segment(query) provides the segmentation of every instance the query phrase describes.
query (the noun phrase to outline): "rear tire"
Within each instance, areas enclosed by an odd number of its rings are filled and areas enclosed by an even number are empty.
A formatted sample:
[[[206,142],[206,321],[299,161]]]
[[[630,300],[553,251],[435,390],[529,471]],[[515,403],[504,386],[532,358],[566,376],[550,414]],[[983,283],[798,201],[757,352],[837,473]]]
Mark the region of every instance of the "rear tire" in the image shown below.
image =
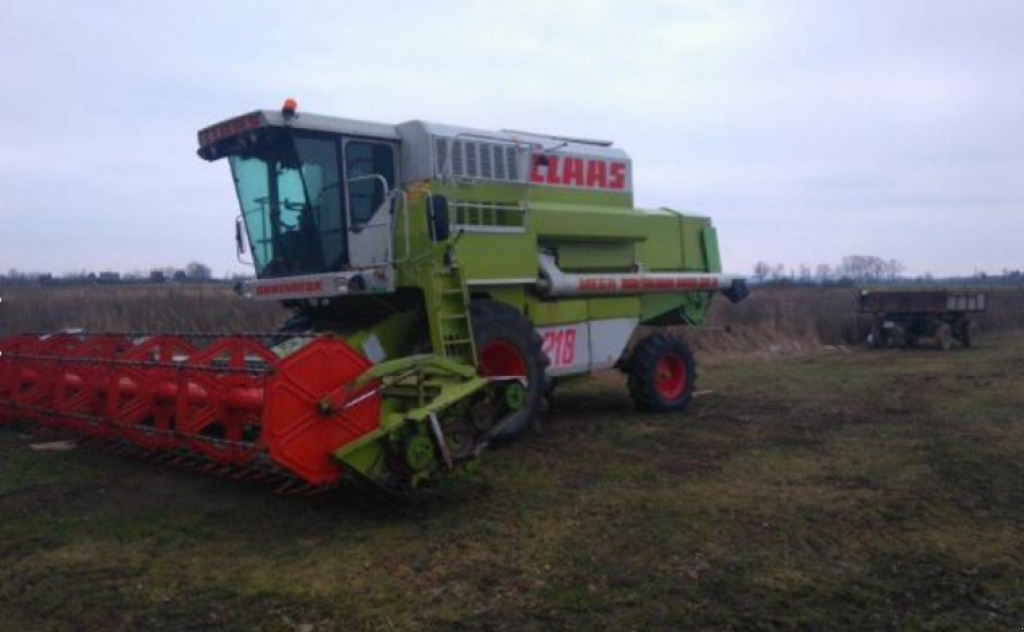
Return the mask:
[[[976,345],[978,333],[978,326],[976,321],[972,319],[968,319],[963,323],[962,330],[962,336],[961,341],[965,348],[969,348]]]
[[[691,402],[697,375],[694,357],[688,346],[676,337],[663,333],[655,333],[639,341],[634,349],[627,368],[628,382],[630,393],[638,409],[644,412],[681,412]]]
[[[525,316],[509,305],[489,300],[477,300],[472,302],[470,308],[474,340],[477,351],[477,368],[482,375],[508,377],[514,375],[523,375],[527,381],[526,392],[515,399],[519,405],[514,411],[505,406],[504,413],[495,423],[503,424],[501,431],[494,434],[492,440],[499,443],[520,439],[534,426],[535,418],[543,410],[543,397],[547,388],[546,371],[548,360],[542,349],[542,339]]]

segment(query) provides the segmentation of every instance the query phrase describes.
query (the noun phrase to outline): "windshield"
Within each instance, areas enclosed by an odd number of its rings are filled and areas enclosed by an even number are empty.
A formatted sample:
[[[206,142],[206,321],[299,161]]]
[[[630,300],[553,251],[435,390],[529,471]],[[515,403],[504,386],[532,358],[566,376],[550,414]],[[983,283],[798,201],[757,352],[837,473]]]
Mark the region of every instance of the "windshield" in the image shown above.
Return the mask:
[[[242,214],[248,235],[257,275],[262,278],[312,274],[338,270],[347,264],[345,215],[343,211],[337,143],[334,139],[275,133],[264,136],[251,152],[229,156]]]

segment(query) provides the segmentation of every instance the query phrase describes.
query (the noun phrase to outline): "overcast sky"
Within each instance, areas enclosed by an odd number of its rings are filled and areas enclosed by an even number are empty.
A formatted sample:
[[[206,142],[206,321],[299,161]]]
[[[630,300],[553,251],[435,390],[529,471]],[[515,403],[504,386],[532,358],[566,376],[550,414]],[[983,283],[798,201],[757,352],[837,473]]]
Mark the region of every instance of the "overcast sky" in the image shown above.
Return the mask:
[[[685,1],[287,2],[104,2],[0,1],[0,270],[137,270],[202,260],[219,272],[244,270],[234,258],[233,223],[237,211],[227,165],[197,159],[195,132],[202,126],[258,108],[276,108],[289,95],[306,111],[393,123],[416,118],[488,128],[509,128],[613,139],[633,156],[637,203],[692,210],[712,217],[718,227],[726,269],[748,273],[757,260],[799,264],[835,263],[845,254],[870,254],[904,261],[910,273],[953,274],[1024,266],[1024,2],[1017,0]]]

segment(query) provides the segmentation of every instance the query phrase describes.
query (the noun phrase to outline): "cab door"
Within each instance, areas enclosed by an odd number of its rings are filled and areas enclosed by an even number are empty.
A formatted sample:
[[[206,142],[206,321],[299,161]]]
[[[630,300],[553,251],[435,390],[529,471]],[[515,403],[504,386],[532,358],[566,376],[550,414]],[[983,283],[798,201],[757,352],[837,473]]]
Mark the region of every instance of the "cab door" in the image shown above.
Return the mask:
[[[357,268],[387,266],[393,261],[393,198],[391,194],[396,184],[396,144],[392,142],[360,139],[346,139],[343,143],[344,176],[346,181],[347,210],[350,266]]]

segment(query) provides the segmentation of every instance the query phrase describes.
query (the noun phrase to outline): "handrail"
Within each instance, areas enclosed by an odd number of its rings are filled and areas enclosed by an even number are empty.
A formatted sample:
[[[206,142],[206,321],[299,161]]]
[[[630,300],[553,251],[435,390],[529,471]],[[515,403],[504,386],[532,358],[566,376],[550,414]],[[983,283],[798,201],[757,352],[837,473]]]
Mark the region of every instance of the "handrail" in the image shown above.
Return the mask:
[[[404,223],[405,253],[401,259],[397,258],[393,258],[391,263],[394,265],[408,261],[411,257],[411,236],[410,215],[408,206],[408,195],[404,190],[395,188],[394,192],[401,197],[402,200],[399,212],[402,216]],[[392,220],[395,218],[392,215]]]
[[[521,203],[508,203],[460,200],[451,202],[450,207],[454,211],[455,219],[449,218],[451,224],[471,232],[490,232],[513,233],[527,232],[528,227],[529,207]],[[521,223],[506,225],[496,223],[496,219],[499,212],[506,213],[510,216],[517,216]],[[467,221],[474,210],[479,221],[475,222]],[[488,223],[484,219],[488,212],[491,216],[492,222]]]

